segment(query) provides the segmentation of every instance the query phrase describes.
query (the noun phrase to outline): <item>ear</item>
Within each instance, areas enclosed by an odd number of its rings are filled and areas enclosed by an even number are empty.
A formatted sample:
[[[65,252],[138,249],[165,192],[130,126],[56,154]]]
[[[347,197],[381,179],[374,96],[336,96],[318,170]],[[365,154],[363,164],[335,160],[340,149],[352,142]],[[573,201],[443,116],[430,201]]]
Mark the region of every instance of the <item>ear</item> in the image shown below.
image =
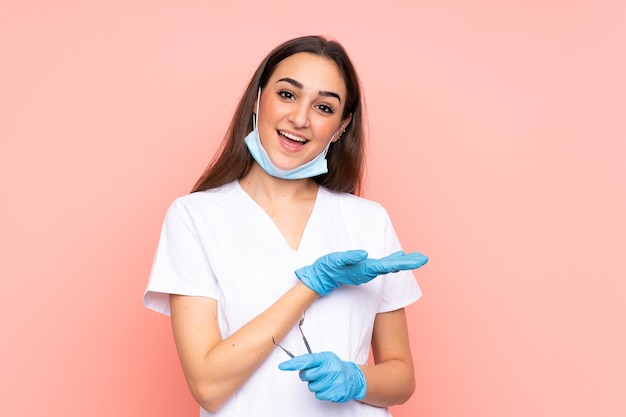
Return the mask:
[[[347,117],[342,121],[342,123],[341,127],[342,131],[346,131],[345,130],[351,121],[352,119],[352,113],[349,113]]]
[[[338,131],[339,133],[335,139],[331,142],[335,142],[339,140],[345,131],[349,124],[352,118],[352,113],[350,113],[340,124]]]

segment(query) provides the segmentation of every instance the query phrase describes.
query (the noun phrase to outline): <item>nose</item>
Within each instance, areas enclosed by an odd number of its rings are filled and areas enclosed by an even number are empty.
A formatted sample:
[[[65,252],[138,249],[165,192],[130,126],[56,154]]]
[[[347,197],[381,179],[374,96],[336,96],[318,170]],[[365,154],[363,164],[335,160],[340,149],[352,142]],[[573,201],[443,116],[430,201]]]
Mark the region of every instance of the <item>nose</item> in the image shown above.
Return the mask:
[[[297,128],[304,128],[308,127],[310,123],[309,116],[310,108],[308,104],[303,102],[297,102],[293,104],[292,112],[289,115],[289,121]]]

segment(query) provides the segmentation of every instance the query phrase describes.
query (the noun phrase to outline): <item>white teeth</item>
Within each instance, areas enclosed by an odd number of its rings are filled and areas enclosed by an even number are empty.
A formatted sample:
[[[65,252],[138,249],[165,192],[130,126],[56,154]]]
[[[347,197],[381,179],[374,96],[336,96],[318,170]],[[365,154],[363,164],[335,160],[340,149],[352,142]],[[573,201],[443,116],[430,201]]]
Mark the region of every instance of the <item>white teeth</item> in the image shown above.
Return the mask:
[[[280,134],[288,138],[288,139],[302,143],[308,142],[307,141],[307,140],[303,138],[296,136],[286,132],[280,131],[279,132]]]

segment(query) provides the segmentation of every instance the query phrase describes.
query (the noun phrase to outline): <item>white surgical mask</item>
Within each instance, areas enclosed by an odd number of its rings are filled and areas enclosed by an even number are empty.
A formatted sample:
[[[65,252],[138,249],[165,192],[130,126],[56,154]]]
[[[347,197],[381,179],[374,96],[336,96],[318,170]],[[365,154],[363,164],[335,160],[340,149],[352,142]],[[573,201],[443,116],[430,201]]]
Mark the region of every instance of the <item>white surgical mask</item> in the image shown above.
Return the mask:
[[[312,160],[302,165],[292,169],[282,169],[274,165],[261,143],[258,131],[258,123],[260,100],[261,90],[259,87],[256,109],[256,115],[253,115],[253,131],[248,134],[245,138],[245,142],[251,154],[257,163],[270,175],[284,179],[296,179],[311,178],[328,172],[326,156],[328,150],[336,133],[333,136],[323,151]]]

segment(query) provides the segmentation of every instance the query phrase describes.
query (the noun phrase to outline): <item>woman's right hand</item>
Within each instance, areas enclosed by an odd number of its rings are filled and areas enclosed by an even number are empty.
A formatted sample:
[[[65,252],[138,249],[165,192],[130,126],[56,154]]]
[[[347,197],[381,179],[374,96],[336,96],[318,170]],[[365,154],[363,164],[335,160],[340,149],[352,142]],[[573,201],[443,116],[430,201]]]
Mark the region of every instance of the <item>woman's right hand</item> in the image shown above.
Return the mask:
[[[296,276],[308,287],[321,296],[327,295],[333,290],[343,285],[358,285],[366,283],[378,276],[403,270],[412,270],[420,267],[428,261],[427,257],[417,252],[406,254],[400,251],[379,259],[369,259],[366,250],[350,250],[343,252],[335,252],[322,256],[311,265],[303,267],[295,271]]]

